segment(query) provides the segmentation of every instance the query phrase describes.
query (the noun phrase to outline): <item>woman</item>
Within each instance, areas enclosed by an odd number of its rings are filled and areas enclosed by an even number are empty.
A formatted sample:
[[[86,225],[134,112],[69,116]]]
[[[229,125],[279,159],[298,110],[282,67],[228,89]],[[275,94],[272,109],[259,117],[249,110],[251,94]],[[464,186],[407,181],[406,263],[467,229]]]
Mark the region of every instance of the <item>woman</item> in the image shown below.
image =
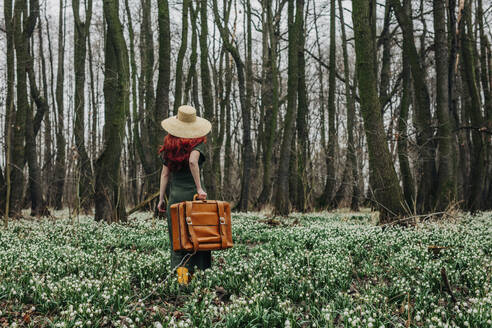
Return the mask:
[[[160,195],[158,207],[161,212],[167,211],[167,217],[170,241],[172,246],[172,237],[170,211],[170,206],[176,203],[193,200],[193,195],[198,194],[198,199],[206,199],[207,195],[204,189],[200,175],[200,168],[205,159],[205,151],[206,135],[211,131],[211,123],[207,120],[196,116],[196,110],[190,106],[179,106],[177,115],[161,121],[161,125],[168,133],[160,150],[160,154],[163,164],[160,182]],[[188,260],[185,266],[191,273],[197,268],[204,270],[211,266],[211,251],[199,251]],[[181,251],[174,251],[171,245],[171,268],[173,269],[180,265],[183,258],[189,252]],[[164,199],[165,192],[168,182],[170,183],[170,193],[167,208]]]

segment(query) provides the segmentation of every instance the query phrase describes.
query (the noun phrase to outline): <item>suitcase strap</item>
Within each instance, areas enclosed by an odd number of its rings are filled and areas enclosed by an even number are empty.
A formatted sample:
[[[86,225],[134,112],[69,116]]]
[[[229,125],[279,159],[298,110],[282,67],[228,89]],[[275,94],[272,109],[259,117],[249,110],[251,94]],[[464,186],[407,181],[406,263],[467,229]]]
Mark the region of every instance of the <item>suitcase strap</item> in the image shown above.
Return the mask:
[[[227,245],[226,236],[226,222],[224,212],[224,202],[222,201],[217,201],[218,212],[219,216],[219,230],[221,239],[221,243],[222,249],[225,249]]]
[[[186,215],[186,219],[185,219],[187,224],[189,235],[190,235],[193,246],[194,252],[198,251],[199,245],[199,243],[195,232],[192,223],[191,215],[192,213],[192,202],[190,201],[186,201],[186,209],[185,211]]]

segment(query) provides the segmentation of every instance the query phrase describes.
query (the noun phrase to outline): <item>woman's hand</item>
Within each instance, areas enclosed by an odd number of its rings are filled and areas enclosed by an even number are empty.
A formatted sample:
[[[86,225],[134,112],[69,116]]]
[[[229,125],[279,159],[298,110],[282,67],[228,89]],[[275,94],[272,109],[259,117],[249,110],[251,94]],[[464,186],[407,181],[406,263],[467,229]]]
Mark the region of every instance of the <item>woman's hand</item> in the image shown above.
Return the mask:
[[[200,200],[206,200],[207,198],[207,193],[201,188],[197,189],[197,191],[198,197],[196,197]]]
[[[165,203],[164,200],[159,200],[158,207],[158,211],[162,213],[165,213],[166,211]]]

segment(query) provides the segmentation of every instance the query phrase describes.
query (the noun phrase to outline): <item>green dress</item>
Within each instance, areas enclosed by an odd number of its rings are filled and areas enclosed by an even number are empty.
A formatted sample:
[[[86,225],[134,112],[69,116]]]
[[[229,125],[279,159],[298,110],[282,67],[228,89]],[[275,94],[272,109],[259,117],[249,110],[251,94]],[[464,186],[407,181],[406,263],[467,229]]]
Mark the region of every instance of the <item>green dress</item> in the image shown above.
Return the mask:
[[[172,248],[172,228],[170,214],[170,206],[176,203],[193,200],[193,197],[197,192],[196,186],[191,172],[188,165],[184,165],[179,171],[171,172],[169,181],[170,187],[170,192],[167,207],[167,219],[169,234],[171,245],[171,269],[175,268],[181,261],[188,252],[184,251],[174,251]],[[194,272],[195,268],[203,270],[211,267],[211,251],[200,251],[191,257],[185,266],[187,267],[190,272]],[[196,146],[192,149],[200,152],[199,163],[200,169],[205,159],[205,145],[201,143]],[[160,156],[164,165],[167,165],[166,161]],[[202,189],[206,189],[203,186],[203,180],[201,180]]]

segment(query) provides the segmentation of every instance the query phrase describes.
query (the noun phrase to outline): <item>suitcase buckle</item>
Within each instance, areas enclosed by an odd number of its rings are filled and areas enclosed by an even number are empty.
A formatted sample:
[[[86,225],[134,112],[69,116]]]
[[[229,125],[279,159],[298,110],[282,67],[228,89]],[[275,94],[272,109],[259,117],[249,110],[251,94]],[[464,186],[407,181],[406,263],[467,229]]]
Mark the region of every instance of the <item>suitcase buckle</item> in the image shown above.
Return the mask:
[[[226,224],[225,219],[224,217],[220,217],[219,220],[220,224]]]
[[[192,225],[192,222],[191,217],[186,217],[186,222],[188,225]]]

